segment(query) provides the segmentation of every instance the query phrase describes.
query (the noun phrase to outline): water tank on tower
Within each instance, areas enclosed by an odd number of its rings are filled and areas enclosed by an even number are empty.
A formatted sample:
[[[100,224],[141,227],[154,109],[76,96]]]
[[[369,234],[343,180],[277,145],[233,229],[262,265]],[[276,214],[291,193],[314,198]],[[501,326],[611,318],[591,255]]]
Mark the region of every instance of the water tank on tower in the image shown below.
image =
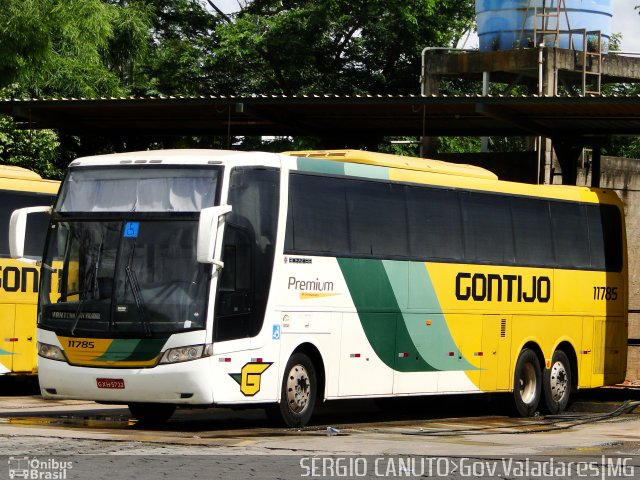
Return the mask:
[[[535,33],[541,31],[558,31],[557,40],[559,48],[583,50],[584,34],[580,34],[578,30],[600,31],[602,35],[602,53],[606,53],[611,34],[612,0],[476,0],[477,27],[479,39],[479,47],[481,51],[503,50],[532,47],[542,42],[549,47],[555,46],[556,34],[539,34],[536,40]],[[588,35],[587,42],[591,41]]]

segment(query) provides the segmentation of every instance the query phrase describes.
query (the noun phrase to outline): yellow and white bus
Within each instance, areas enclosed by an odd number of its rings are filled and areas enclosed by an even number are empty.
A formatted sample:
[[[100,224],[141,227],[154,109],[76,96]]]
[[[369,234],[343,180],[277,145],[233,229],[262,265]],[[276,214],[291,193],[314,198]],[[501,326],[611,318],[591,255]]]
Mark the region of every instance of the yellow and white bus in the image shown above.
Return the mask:
[[[14,209],[38,205],[52,205],[60,182],[43,179],[37,174],[29,170],[14,166],[0,165],[0,375],[34,375],[36,371],[36,314],[39,283],[39,268],[34,265],[26,265],[11,258],[9,250],[9,219]],[[26,235],[25,255],[33,259],[41,259],[49,218],[45,215],[35,215],[30,217]]]
[[[125,153],[76,159],[70,166],[54,208],[43,264],[38,327],[40,383],[44,398],[74,398],[128,404],[133,415],[142,421],[168,420],[177,405],[263,406],[290,427],[307,424],[317,401],[354,398],[511,391],[519,415],[563,411],[573,390],[617,383],[624,379],[626,356],[627,269],[624,222],[620,200],[611,190],[561,186],[538,186],[504,182],[485,169],[422,159],[355,151],[291,152],[280,154],[195,150],[174,150]],[[16,211],[13,237],[19,258],[25,211]]]

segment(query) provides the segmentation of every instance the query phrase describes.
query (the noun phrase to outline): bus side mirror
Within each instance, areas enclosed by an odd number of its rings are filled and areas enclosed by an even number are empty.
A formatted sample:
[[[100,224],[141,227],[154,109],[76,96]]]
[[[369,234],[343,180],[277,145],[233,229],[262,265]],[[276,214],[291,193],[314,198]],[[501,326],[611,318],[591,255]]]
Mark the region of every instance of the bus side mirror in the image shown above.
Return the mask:
[[[27,218],[29,214],[34,213],[44,212],[51,214],[53,207],[41,206],[39,207],[28,207],[15,210],[11,215],[9,227],[9,247],[11,258],[34,265],[39,265],[40,261],[24,257],[24,250],[26,235]]]
[[[202,263],[213,264],[220,268],[224,266],[222,262],[215,259],[215,249],[218,231],[224,221],[224,216],[232,210],[231,205],[223,205],[201,209],[198,227],[197,244],[196,254],[198,263]]]

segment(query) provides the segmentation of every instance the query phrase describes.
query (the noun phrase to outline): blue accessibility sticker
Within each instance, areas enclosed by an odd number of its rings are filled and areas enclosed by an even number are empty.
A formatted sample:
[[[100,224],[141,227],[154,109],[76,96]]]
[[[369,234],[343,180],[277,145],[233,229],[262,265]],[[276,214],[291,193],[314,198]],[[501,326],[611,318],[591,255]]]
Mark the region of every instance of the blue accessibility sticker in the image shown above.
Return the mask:
[[[128,238],[136,238],[138,237],[139,229],[139,222],[127,222],[124,229],[123,237]]]
[[[272,339],[275,340],[279,340],[280,338],[281,333],[280,329],[280,325],[273,325],[272,335]]]

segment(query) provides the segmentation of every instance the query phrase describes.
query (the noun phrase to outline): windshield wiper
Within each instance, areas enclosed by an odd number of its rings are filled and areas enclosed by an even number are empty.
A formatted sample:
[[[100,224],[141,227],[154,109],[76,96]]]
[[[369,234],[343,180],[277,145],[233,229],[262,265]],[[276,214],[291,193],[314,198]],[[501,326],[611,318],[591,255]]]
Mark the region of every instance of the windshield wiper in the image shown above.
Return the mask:
[[[76,328],[81,318],[82,309],[86,301],[87,297],[87,293],[91,291],[90,288],[84,288],[86,289],[71,292],[71,294],[67,292],[65,295],[65,300],[71,295],[79,295],[78,305],[76,309],[74,323],[70,331],[72,337],[74,336]],[[84,284],[86,285],[90,284],[92,274],[94,270],[88,270],[88,271],[84,280]],[[95,277],[93,280],[95,281]]]
[[[130,284],[135,303],[137,308],[139,312],[140,320],[143,326],[146,336],[151,336],[151,331],[150,324],[146,316],[146,311],[140,288],[135,274],[131,269],[128,264],[125,268],[126,276]]]
[[[85,277],[83,281],[84,288],[82,290],[65,293],[65,301],[69,295],[79,294],[79,300],[75,315],[74,323],[71,329],[71,335],[75,335],[75,330],[81,318],[82,309],[90,292],[93,294],[93,298],[99,298],[98,285],[98,274],[104,242],[104,235],[103,233],[95,260],[92,265],[86,271]],[[93,259],[93,253],[90,258]]]

